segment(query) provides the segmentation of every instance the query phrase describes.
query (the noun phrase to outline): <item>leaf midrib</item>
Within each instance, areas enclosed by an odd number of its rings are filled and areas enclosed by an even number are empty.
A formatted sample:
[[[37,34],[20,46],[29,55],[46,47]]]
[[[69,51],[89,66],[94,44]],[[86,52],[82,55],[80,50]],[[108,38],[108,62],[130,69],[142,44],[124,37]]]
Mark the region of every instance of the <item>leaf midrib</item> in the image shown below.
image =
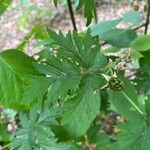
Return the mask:
[[[1,55],[0,57],[0,61],[1,59],[3,63],[4,61],[4,65],[5,63],[9,69],[22,81],[23,83],[23,80],[15,71],[7,62],[4,58],[3,59]]]

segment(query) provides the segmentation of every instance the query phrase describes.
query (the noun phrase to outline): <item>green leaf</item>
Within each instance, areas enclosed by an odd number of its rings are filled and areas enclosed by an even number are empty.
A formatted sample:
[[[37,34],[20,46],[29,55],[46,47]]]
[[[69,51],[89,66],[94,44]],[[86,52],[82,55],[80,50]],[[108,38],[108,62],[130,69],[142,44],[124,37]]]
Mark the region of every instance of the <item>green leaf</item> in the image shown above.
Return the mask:
[[[61,122],[62,125],[66,125],[68,133],[69,133],[71,137],[78,137],[84,134],[90,126],[92,122],[95,118],[97,115],[99,111],[100,105],[100,98],[98,93],[91,88],[90,87],[87,89],[82,91],[81,89],[78,95],[77,95],[73,98],[67,101],[67,104],[68,108],[64,114],[62,119]]]
[[[138,24],[140,24],[142,20],[142,18],[139,12],[135,11],[130,11],[126,13],[125,13],[122,19],[122,21],[129,23],[131,23],[135,25]]]
[[[150,35],[140,35],[142,36],[138,36],[135,40],[131,42],[131,46],[134,50],[141,51],[145,51],[150,50]]]
[[[143,56],[144,57],[142,57],[139,59],[140,67],[137,71],[136,76],[137,78],[134,80],[136,83],[137,84],[136,87],[138,91],[142,91],[146,94],[148,94],[150,90],[150,86],[149,82],[150,76],[149,69],[150,71],[150,55],[149,51],[144,51],[146,52],[141,52]]]
[[[93,25],[90,27],[91,31],[91,35],[94,36],[98,36],[96,35],[101,36],[105,34],[105,32],[107,32],[115,28],[121,21],[121,19],[117,19],[115,20],[107,21],[98,23]]]
[[[24,85],[26,84],[25,79],[25,75],[28,74],[37,74],[37,73],[32,65],[33,61],[33,60],[23,53],[15,50],[8,50],[1,53],[0,54],[0,104],[3,106],[13,108],[18,108],[20,104],[21,100],[21,96],[23,92]]]
[[[89,140],[91,144],[95,144],[96,146],[95,150],[107,150],[111,148],[109,148],[110,142],[110,140],[108,136],[103,133],[100,133],[100,125],[92,125],[90,129],[89,129],[87,133],[88,139]]]
[[[59,98],[64,98],[67,94],[68,90],[71,89],[77,88],[81,78],[80,69],[75,65],[68,61],[68,62],[64,60],[63,62],[55,58],[53,58],[48,60],[48,64],[46,65],[42,64],[40,65],[36,65],[36,68],[42,73],[46,75],[50,76],[49,79],[51,82],[50,86],[47,97],[48,96],[47,100],[51,103],[56,101]]]
[[[82,148],[74,144],[68,143],[60,143],[58,144],[54,144],[50,147],[46,147],[48,148],[45,150],[50,150],[48,149],[55,150],[84,150]]]
[[[137,114],[136,110],[134,109],[132,105],[128,102],[127,97],[124,96],[122,92],[124,92],[133,102],[134,103],[137,105],[138,103],[137,99],[137,95],[134,88],[129,81],[130,80],[125,79],[121,76],[119,76],[124,83],[124,87],[122,91],[114,91],[110,90],[109,93],[109,97],[110,101],[113,105],[117,109],[118,113],[125,117],[127,119],[132,119],[133,117],[133,115]]]
[[[119,47],[123,47],[121,48],[128,47],[129,47],[130,44],[137,36],[136,32],[132,30],[124,29],[113,29],[113,30],[106,32],[105,33],[101,38],[114,46]]]
[[[54,136],[54,134],[51,129],[51,126],[55,125],[57,123],[56,120],[57,116],[58,118],[58,113],[57,109],[50,108],[52,109],[46,108],[41,111],[43,112],[38,113],[37,107],[35,107],[29,112],[31,113],[21,113],[19,118],[20,120],[21,128],[18,129],[13,139],[11,147],[14,149],[18,148],[23,150],[39,149],[44,149],[48,147],[49,147],[50,149],[51,145],[55,144],[57,140],[56,139]]]
[[[12,0],[0,0],[0,15],[2,15],[6,10],[9,6],[11,4]]]
[[[146,100],[145,101],[145,111],[150,119],[150,95],[148,95]]]
[[[144,56],[139,52],[134,50],[135,51],[132,51],[130,55],[132,57],[130,58],[136,59],[138,59]]]
[[[39,25],[35,25],[31,30],[23,39],[21,43],[17,46],[17,50],[22,51],[24,51],[24,49],[27,43],[28,43],[32,36],[33,37],[37,39],[41,39],[48,38],[48,35],[46,31],[45,26],[41,25],[43,24],[37,24]]]
[[[2,123],[1,121],[0,126],[0,142],[9,142],[10,140],[10,136],[7,131],[7,127],[6,129],[7,124],[6,123]]]
[[[100,70],[100,69],[105,67],[106,66],[108,62],[106,57],[100,52],[99,52],[95,58],[94,61],[93,66],[90,68],[93,70]]]
[[[128,122],[124,123],[124,124],[119,126],[120,131],[117,136],[117,140],[112,146],[112,150],[121,149],[131,149],[140,150],[138,144],[144,144],[144,141],[150,139],[145,136],[146,127],[145,122],[142,118],[138,117],[140,116],[133,115],[132,119]]]
[[[58,34],[51,30],[52,29],[47,29],[48,32],[50,36],[54,41],[54,42],[58,47],[59,45],[58,53],[61,57],[62,56],[68,59],[70,59],[69,58],[74,60],[75,62],[79,63],[80,66],[84,68],[88,68],[92,66],[93,64],[93,62],[96,56],[99,51],[100,48],[98,42],[99,41],[95,42],[95,41],[90,34],[90,30],[88,30],[86,34],[81,38],[76,32],[72,32],[74,33],[72,35],[69,31],[65,38],[65,36],[62,33]]]
[[[37,102],[40,104],[41,104],[44,96],[48,91],[48,87],[49,88],[51,84],[51,80],[48,78],[40,76],[31,76],[29,77],[28,78],[29,82],[30,82],[26,88],[25,88],[22,99],[22,104],[29,105],[33,103],[34,101],[34,103]]]
[[[95,6],[96,8],[94,0],[80,0],[78,6],[77,10],[78,9],[81,9],[79,8],[84,7],[84,15],[87,19],[87,25],[86,23],[87,27],[91,22],[93,17],[96,17],[96,11]]]

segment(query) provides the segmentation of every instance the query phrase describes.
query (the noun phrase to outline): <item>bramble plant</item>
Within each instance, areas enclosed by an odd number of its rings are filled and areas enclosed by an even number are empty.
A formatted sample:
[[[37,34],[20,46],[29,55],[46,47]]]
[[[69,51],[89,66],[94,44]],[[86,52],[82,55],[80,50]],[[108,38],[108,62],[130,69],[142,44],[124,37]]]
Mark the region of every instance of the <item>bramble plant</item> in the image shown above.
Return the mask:
[[[78,5],[77,10],[84,7],[84,14],[87,19],[87,30],[83,32],[77,32],[77,29],[71,1],[67,0],[69,10],[74,30],[65,34],[61,32],[57,33],[48,27],[41,24],[36,25],[31,31],[23,40],[16,49],[7,50],[0,53],[0,144],[3,146],[0,149],[23,150],[95,150],[149,150],[150,144],[150,81],[150,58],[150,35],[146,35],[148,29],[150,10],[150,0],[147,4],[148,8],[146,23],[142,24],[142,18],[138,11],[131,11],[126,13],[120,18],[108,21],[97,23],[96,9],[94,0],[81,0],[75,1]],[[42,44],[42,50],[31,57],[27,55],[23,52],[26,45],[31,37],[33,37]],[[112,121],[102,118],[111,112],[116,113],[117,122]],[[1,14],[5,11],[10,3],[10,1],[4,0],[1,4]],[[145,35],[137,35],[136,29],[145,26]],[[129,28],[123,29],[117,27],[122,23],[127,23]],[[56,7],[58,4],[57,0],[53,0]],[[134,73],[131,77],[127,73],[129,69],[131,74]],[[95,23],[91,24],[93,19],[95,19]]]

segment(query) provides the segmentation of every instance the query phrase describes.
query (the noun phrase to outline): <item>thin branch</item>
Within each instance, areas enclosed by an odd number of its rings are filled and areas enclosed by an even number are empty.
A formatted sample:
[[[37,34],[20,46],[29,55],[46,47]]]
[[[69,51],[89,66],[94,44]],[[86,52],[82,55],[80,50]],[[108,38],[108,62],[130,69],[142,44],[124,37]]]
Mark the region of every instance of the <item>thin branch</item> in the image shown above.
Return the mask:
[[[141,24],[141,25],[134,28],[132,30],[136,31],[137,30],[145,26],[147,24],[145,23]]]
[[[150,14],[150,0],[148,0],[148,8],[146,20],[145,29],[144,34],[147,34],[149,22]]]
[[[95,23],[99,22],[98,21],[97,11],[96,4],[95,0],[93,0],[94,8],[94,15]]]
[[[73,10],[71,2],[71,0],[67,0],[68,7],[71,19],[74,30],[77,31],[76,23]]]

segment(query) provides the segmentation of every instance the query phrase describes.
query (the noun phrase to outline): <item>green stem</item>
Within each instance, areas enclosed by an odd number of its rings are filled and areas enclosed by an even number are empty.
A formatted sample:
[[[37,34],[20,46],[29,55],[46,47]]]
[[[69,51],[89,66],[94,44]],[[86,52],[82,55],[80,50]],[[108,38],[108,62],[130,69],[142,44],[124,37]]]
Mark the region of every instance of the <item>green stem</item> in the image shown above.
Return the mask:
[[[126,98],[131,105],[136,109],[138,113],[144,117],[145,115],[143,111],[129,98],[124,92],[121,92]]]
[[[12,144],[10,143],[6,145],[1,148],[1,150],[3,150],[7,148]]]

